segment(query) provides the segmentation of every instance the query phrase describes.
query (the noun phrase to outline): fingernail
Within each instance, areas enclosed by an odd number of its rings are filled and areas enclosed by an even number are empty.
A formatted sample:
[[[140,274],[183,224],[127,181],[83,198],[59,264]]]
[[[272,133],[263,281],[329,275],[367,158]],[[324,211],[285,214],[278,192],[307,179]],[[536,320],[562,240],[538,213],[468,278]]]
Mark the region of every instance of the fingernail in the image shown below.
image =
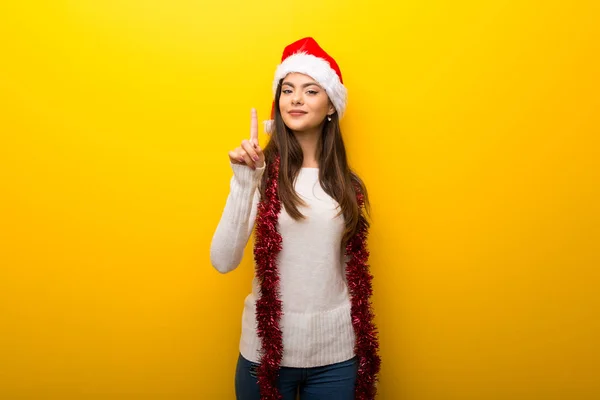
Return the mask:
[[[256,161],[258,161],[259,158],[256,154],[254,157],[253,155],[253,160]]]

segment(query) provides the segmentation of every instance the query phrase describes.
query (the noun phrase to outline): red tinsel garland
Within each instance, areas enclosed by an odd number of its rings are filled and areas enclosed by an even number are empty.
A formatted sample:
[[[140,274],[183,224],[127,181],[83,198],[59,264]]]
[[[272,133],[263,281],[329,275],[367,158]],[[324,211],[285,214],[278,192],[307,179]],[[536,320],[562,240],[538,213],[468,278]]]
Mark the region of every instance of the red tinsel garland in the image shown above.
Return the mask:
[[[261,340],[261,358],[258,370],[258,382],[262,400],[278,400],[282,398],[277,386],[280,365],[283,355],[282,333],[279,324],[282,313],[282,303],[279,296],[279,277],[276,260],[278,254],[282,247],[282,238],[277,229],[278,216],[282,207],[278,197],[278,183],[280,159],[278,154],[267,170],[268,176],[264,199],[259,202],[256,220],[256,235],[254,253],[261,295],[256,304],[257,333]],[[359,363],[355,389],[355,400],[371,400],[375,399],[377,375],[380,369],[381,360],[378,354],[378,343],[377,330],[374,324],[370,298],[372,294],[372,276],[369,271],[368,262],[369,252],[366,245],[368,230],[364,216],[361,215],[357,231],[346,246],[346,253],[350,258],[346,268],[346,276],[351,297],[351,317],[356,338],[355,351]],[[358,186],[355,186],[359,208],[364,207],[364,198]]]

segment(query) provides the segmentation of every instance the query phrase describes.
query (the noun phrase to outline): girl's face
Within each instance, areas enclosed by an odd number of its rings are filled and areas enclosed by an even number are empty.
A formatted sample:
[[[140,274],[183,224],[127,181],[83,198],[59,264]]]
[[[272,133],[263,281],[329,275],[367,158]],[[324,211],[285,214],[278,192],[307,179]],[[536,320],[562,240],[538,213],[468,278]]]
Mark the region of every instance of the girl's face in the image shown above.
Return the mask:
[[[288,128],[295,132],[302,132],[314,130],[321,127],[326,116],[334,113],[335,109],[324,89],[314,80],[310,76],[300,73],[290,73],[284,78],[279,102],[280,113],[284,122]]]

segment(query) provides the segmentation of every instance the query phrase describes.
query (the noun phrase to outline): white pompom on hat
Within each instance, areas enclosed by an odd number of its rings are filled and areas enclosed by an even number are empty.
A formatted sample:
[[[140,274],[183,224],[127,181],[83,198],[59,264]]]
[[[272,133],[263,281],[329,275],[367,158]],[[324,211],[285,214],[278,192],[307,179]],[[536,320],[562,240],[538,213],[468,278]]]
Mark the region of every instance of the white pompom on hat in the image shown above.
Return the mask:
[[[306,37],[292,43],[285,47],[281,61],[276,70],[273,85],[273,94],[275,97],[277,90],[278,82],[288,74],[294,72],[302,73],[311,77],[323,87],[334,106],[338,114],[338,118],[341,119],[346,107],[347,101],[347,90],[343,84],[342,75],[338,65],[334,59],[324,51],[312,37]],[[270,133],[274,132],[274,120],[275,104],[273,100],[271,112],[271,120],[264,121],[264,126],[265,132]]]

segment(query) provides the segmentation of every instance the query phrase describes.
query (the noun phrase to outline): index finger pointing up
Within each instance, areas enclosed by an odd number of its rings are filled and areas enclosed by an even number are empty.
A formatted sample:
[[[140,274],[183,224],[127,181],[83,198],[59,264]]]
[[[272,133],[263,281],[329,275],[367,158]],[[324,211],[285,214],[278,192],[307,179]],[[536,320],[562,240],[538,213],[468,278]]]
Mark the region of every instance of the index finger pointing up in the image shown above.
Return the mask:
[[[258,123],[257,112],[255,108],[252,108],[251,113],[251,118],[250,137],[250,141],[257,146],[258,146],[259,142],[258,141]]]

